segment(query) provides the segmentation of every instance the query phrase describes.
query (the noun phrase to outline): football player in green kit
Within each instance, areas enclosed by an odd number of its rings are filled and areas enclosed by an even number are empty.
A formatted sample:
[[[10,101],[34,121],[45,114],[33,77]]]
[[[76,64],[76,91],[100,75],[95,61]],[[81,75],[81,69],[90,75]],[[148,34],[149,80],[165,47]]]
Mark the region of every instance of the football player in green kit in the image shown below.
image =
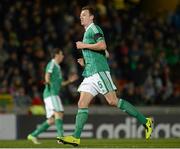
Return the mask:
[[[59,96],[59,92],[61,88],[61,86],[64,86],[69,84],[77,80],[77,75],[71,75],[67,81],[63,81],[62,75],[61,68],[59,64],[63,61],[64,56],[62,50],[58,48],[56,48],[51,50],[51,54],[52,58],[49,62],[46,67],[45,74],[45,88],[43,93],[43,97],[45,105],[46,113],[47,120],[43,122],[40,126],[27,136],[27,139],[31,141],[35,144],[40,144],[40,143],[37,138],[39,134],[47,130],[51,125],[55,124],[57,131],[57,136],[63,136],[63,113],[64,109],[60,98]]]
[[[116,96],[116,87],[113,82],[110,73],[110,69],[108,65],[106,54],[108,53],[106,49],[107,49],[105,40],[103,32],[99,26],[93,23],[94,15],[94,11],[92,7],[87,6],[82,8],[80,16],[81,24],[85,29],[84,38],[83,36],[83,41],[76,42],[76,46],[78,50],[82,50],[83,58],[77,60],[79,64],[84,67],[83,75],[84,79],[77,90],[80,92],[80,98],[78,104],[78,111],[76,117],[75,128],[74,132],[72,136],[57,137],[58,140],[65,144],[70,144],[76,146],[80,145],[80,139],[81,133],[86,122],[88,118],[88,108],[90,103],[94,96],[96,96],[98,93],[103,94],[109,105],[116,107],[134,117],[144,126],[146,139],[150,138],[152,131],[152,118],[147,118],[141,113],[132,105],[127,101],[123,99]]]

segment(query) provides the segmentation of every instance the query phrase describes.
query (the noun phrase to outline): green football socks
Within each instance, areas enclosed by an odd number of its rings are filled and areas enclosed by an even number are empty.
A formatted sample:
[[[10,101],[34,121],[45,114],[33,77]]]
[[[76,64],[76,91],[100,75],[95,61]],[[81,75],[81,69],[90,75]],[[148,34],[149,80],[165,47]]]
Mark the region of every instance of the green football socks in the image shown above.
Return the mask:
[[[63,129],[63,123],[62,119],[55,119],[55,123],[57,131],[59,137],[62,137],[64,132]]]
[[[78,109],[78,114],[77,112],[76,119],[75,130],[73,136],[77,138],[80,138],[81,134],[81,133],[86,122],[88,118],[88,109],[86,108],[81,108],[83,109]]]
[[[50,125],[46,122],[48,121],[46,121],[42,123],[36,130],[31,133],[32,136],[36,137],[41,133],[47,130],[49,127]]]
[[[119,105],[117,105],[119,109],[120,109],[132,116],[136,118],[137,118],[138,121],[142,124],[146,124],[147,121],[145,116],[138,111],[134,106],[127,101],[122,99],[119,99],[118,104]]]

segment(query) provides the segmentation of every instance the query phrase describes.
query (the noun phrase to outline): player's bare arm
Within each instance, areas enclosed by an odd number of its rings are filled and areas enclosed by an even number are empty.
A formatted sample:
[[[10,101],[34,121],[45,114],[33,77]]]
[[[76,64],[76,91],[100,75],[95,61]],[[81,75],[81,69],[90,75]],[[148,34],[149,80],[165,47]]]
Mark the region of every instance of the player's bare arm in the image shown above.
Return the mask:
[[[79,41],[75,43],[77,44],[76,45],[77,49],[84,49],[85,48],[97,51],[106,50],[107,47],[105,42],[103,41],[98,42],[94,44],[87,44],[80,41]]]
[[[84,59],[82,58],[80,58],[76,61],[83,67],[85,66]]]
[[[77,74],[73,74],[69,76],[68,80],[62,82],[62,86],[64,86],[69,85],[69,84],[74,82],[78,79],[78,75]]]
[[[45,84],[50,84],[50,73],[45,73]]]

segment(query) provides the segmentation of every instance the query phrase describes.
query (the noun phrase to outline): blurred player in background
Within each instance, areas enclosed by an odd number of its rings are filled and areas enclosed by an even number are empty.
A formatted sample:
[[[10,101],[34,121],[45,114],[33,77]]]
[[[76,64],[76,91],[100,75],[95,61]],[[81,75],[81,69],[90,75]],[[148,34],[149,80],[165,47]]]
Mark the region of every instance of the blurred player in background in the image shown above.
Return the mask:
[[[59,92],[61,88],[61,86],[64,86],[69,84],[73,82],[78,79],[77,75],[71,75],[67,81],[62,81],[62,75],[61,68],[59,64],[63,61],[64,56],[62,50],[58,48],[56,48],[51,51],[51,54],[52,58],[49,62],[46,67],[45,76],[45,88],[43,93],[43,97],[45,105],[46,113],[47,120],[42,123],[39,127],[27,136],[27,139],[31,141],[35,144],[40,144],[40,143],[37,138],[39,134],[45,131],[52,125],[55,123],[57,131],[57,135],[59,136],[63,136],[63,113],[64,109],[60,98],[59,96]]]
[[[57,140],[65,144],[71,144],[75,146],[80,145],[80,139],[81,133],[86,122],[88,118],[88,109],[89,105],[93,98],[95,96],[99,93],[103,94],[109,104],[118,108],[125,112],[134,117],[145,127],[145,131],[146,139],[150,138],[152,131],[152,118],[147,118],[142,114],[132,105],[127,101],[116,96],[116,87],[113,82],[110,73],[110,68],[109,68],[106,56],[108,54],[103,32],[100,27],[93,23],[94,15],[94,11],[92,7],[87,6],[83,7],[80,16],[81,24],[85,29],[84,37],[82,42],[80,41],[76,42],[77,49],[82,50],[83,59],[78,59],[78,63],[85,68],[83,74],[84,79],[77,91],[81,92],[80,93],[80,98],[78,104],[78,111],[76,117],[75,128],[74,132],[72,136],[58,137],[57,136]]]

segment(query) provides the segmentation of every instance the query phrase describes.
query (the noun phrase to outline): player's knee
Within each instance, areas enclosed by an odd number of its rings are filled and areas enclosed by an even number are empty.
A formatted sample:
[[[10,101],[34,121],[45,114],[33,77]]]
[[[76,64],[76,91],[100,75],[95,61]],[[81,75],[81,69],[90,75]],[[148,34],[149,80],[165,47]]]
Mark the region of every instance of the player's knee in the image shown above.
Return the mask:
[[[89,106],[85,103],[87,102],[81,101],[79,101],[78,104],[78,108],[87,108]]]
[[[108,104],[112,106],[115,106],[115,102],[113,100],[109,100],[111,101],[108,101]]]
[[[109,99],[111,100],[108,100],[108,104],[112,106],[117,106],[117,101],[113,99]]]
[[[53,125],[55,120],[54,119],[53,117],[52,117],[47,120],[47,121],[49,125]]]
[[[63,119],[63,117],[64,113],[62,112],[54,112],[54,115],[56,119]]]
[[[109,105],[113,106],[117,106],[118,101],[117,98],[116,93],[113,91],[110,92],[105,95],[105,97]]]

